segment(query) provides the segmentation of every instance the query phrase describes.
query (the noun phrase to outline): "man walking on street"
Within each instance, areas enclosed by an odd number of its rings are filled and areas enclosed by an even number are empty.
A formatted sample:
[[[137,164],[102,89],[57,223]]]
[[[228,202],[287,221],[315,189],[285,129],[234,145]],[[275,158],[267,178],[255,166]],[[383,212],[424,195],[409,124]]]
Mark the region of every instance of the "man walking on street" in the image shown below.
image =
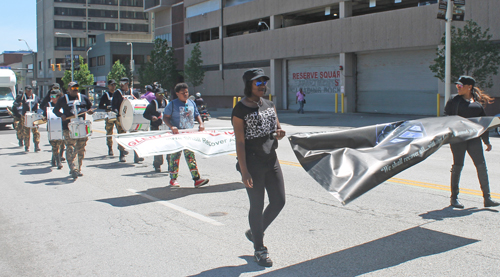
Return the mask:
[[[112,79],[108,81],[108,91],[104,92],[100,100],[99,109],[103,109],[107,112],[112,112],[112,101],[114,93],[116,89],[116,81]],[[108,153],[109,157],[114,155],[112,147],[113,145],[113,137],[112,139],[113,132],[113,128],[115,125],[119,134],[121,127],[118,122],[117,118],[105,118],[105,127],[107,138],[106,138],[108,149]]]
[[[30,145],[30,128],[33,135],[33,142],[35,145],[35,153],[40,151],[39,145],[40,139],[40,134],[38,130],[38,126],[31,128],[25,126],[25,114],[28,112],[36,112],[39,108],[40,100],[37,96],[33,94],[31,85],[27,85],[25,88],[25,93],[17,98],[14,103],[13,109],[17,109],[18,107],[22,107],[22,111],[19,124],[22,129],[22,136],[24,141],[25,151],[28,152]]]

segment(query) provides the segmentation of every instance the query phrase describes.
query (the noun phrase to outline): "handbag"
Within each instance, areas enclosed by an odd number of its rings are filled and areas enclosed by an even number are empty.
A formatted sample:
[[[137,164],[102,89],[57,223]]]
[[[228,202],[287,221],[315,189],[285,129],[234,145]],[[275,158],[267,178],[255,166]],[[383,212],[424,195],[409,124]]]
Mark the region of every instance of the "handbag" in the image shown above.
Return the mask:
[[[303,103],[306,104],[306,99],[304,97]]]

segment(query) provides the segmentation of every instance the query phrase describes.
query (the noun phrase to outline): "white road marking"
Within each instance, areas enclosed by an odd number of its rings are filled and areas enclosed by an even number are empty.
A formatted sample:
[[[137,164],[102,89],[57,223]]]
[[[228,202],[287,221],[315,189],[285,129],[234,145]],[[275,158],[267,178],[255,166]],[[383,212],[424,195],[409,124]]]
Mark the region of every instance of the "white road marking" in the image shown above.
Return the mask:
[[[157,198],[144,193],[142,193],[132,189],[126,189],[130,192],[137,194],[150,200],[153,201],[170,208],[202,221],[205,222],[209,223],[216,226],[222,226],[225,225],[221,223],[205,216],[194,212],[184,208],[168,202],[168,201],[161,200]]]

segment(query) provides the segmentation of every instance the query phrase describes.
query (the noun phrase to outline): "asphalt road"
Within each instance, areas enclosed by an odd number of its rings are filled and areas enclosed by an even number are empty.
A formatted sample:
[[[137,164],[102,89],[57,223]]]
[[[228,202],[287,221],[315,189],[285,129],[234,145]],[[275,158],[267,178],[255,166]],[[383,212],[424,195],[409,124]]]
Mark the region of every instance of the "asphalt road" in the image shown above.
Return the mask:
[[[9,128],[0,131],[0,167],[2,171],[0,210],[0,276],[313,276],[500,276],[499,209],[483,208],[475,169],[468,157],[462,176],[460,197],[466,208],[458,211],[449,207],[449,181],[451,158],[449,147],[445,146],[425,161],[403,172],[347,205],[343,206],[311,178],[299,165],[287,140],[282,140],[278,152],[285,179],[287,202],[282,212],[266,232],[265,243],[274,262],[271,268],[260,267],[253,260],[253,247],[243,234],[248,228],[248,199],[235,166],[235,154],[206,159],[198,156],[198,163],[202,177],[211,179],[209,185],[195,190],[185,162],[181,161],[179,181],[181,188],[169,188],[167,172],[154,173],[151,156],[140,164],[133,164],[131,154],[126,163],[118,163],[118,157],[108,157],[105,142],[103,121],[93,124],[94,133],[88,144],[81,177],[74,182],[69,177],[67,164],[61,171],[50,167],[51,154],[45,129],[41,129],[42,153],[25,152],[17,144],[14,131]],[[337,124],[329,116],[306,114],[301,120],[295,113],[284,113],[279,115],[287,133],[337,130],[349,127],[348,120],[354,125],[356,119],[346,117]],[[494,170],[500,166],[500,138],[492,137],[493,150],[486,155],[494,199],[500,199],[500,171]],[[221,116],[206,123],[207,128],[230,127],[228,117]],[[366,116],[370,122],[385,119]]]

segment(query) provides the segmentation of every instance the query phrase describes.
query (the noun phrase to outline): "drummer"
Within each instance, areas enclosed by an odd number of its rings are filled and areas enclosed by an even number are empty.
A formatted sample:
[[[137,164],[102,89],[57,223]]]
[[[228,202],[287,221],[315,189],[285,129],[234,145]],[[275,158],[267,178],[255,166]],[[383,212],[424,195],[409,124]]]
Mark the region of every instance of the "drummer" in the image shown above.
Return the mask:
[[[32,128],[26,127],[24,122],[25,120],[24,116],[28,112],[36,112],[39,108],[40,98],[32,93],[32,88],[29,84],[25,88],[25,93],[16,99],[13,106],[13,110],[22,107],[21,116],[20,121],[18,125],[21,125],[22,131],[22,137],[24,141],[25,151],[28,152],[30,145],[30,128],[33,135],[33,142],[35,146],[35,153],[40,151],[39,145],[40,139],[40,134],[38,130],[38,126]]]
[[[73,81],[68,84],[68,94],[66,94],[58,100],[54,108],[54,114],[62,119],[63,127],[63,134],[66,146],[66,159],[70,170],[70,174],[73,179],[77,179],[79,176],[83,176],[81,170],[85,152],[85,147],[88,139],[87,137],[75,139],[71,138],[68,125],[70,121],[69,117],[77,116],[81,118],[85,119],[86,113],[91,114],[93,113],[91,109],[92,104],[88,98],[84,95],[79,93],[79,86],[77,82]],[[78,154],[78,169],[74,162],[74,161]]]
[[[16,135],[19,143],[19,147],[25,146],[24,145],[24,141],[22,132],[23,128],[22,121],[21,123],[22,113],[22,105],[18,106],[14,105],[11,107],[11,111],[13,114],[14,119],[14,123],[13,125],[16,131]],[[24,92],[20,91],[19,91],[16,97],[16,98],[22,96]]]
[[[120,113],[120,108],[122,104],[125,95],[130,92],[129,85],[129,79],[126,77],[124,77],[120,79],[120,89],[118,89],[114,92],[112,102],[112,110],[117,113],[117,117],[119,117]],[[120,152],[119,162],[126,162],[125,156],[129,153],[125,149],[125,148],[118,144],[118,148]],[[134,162],[137,163],[140,161],[144,160],[144,158],[139,158],[135,152],[134,153]],[[122,129],[118,129],[118,134],[125,133],[126,133],[126,130],[121,125]]]
[[[49,140],[49,142],[52,147],[52,153],[51,166],[55,167],[56,165],[59,170],[63,167],[61,157],[64,150],[64,140]],[[51,89],[49,93],[50,102],[47,103],[46,108],[44,111],[44,117],[47,118],[48,114],[47,109],[51,107],[54,107],[59,99],[64,94],[59,90],[55,89]]]
[[[51,102],[51,98],[50,97],[52,90],[58,90],[62,92],[58,83],[53,83],[50,87],[50,89],[46,96],[42,99],[41,104],[41,106],[40,104],[42,110],[46,110],[46,109],[48,106],[49,102]]]
[[[116,81],[112,79],[108,81],[108,91],[104,92],[100,100],[99,109],[103,109],[107,112],[112,112],[112,101],[114,93],[116,89]],[[112,139],[113,131],[113,126],[115,126],[119,133],[124,133],[124,131],[120,131],[121,126],[116,119],[112,119],[106,118],[105,121],[105,128],[107,137],[108,155],[113,156],[114,155],[112,147],[113,145],[113,137]]]
[[[143,117],[151,121],[150,122],[151,130],[159,130],[160,125],[163,123],[162,119],[162,115],[163,111],[166,107],[167,103],[164,99],[165,94],[163,89],[160,87],[155,89],[155,99],[150,102],[146,108],[144,112]],[[163,155],[155,155],[153,165],[156,172],[161,172],[161,166],[164,162]]]

